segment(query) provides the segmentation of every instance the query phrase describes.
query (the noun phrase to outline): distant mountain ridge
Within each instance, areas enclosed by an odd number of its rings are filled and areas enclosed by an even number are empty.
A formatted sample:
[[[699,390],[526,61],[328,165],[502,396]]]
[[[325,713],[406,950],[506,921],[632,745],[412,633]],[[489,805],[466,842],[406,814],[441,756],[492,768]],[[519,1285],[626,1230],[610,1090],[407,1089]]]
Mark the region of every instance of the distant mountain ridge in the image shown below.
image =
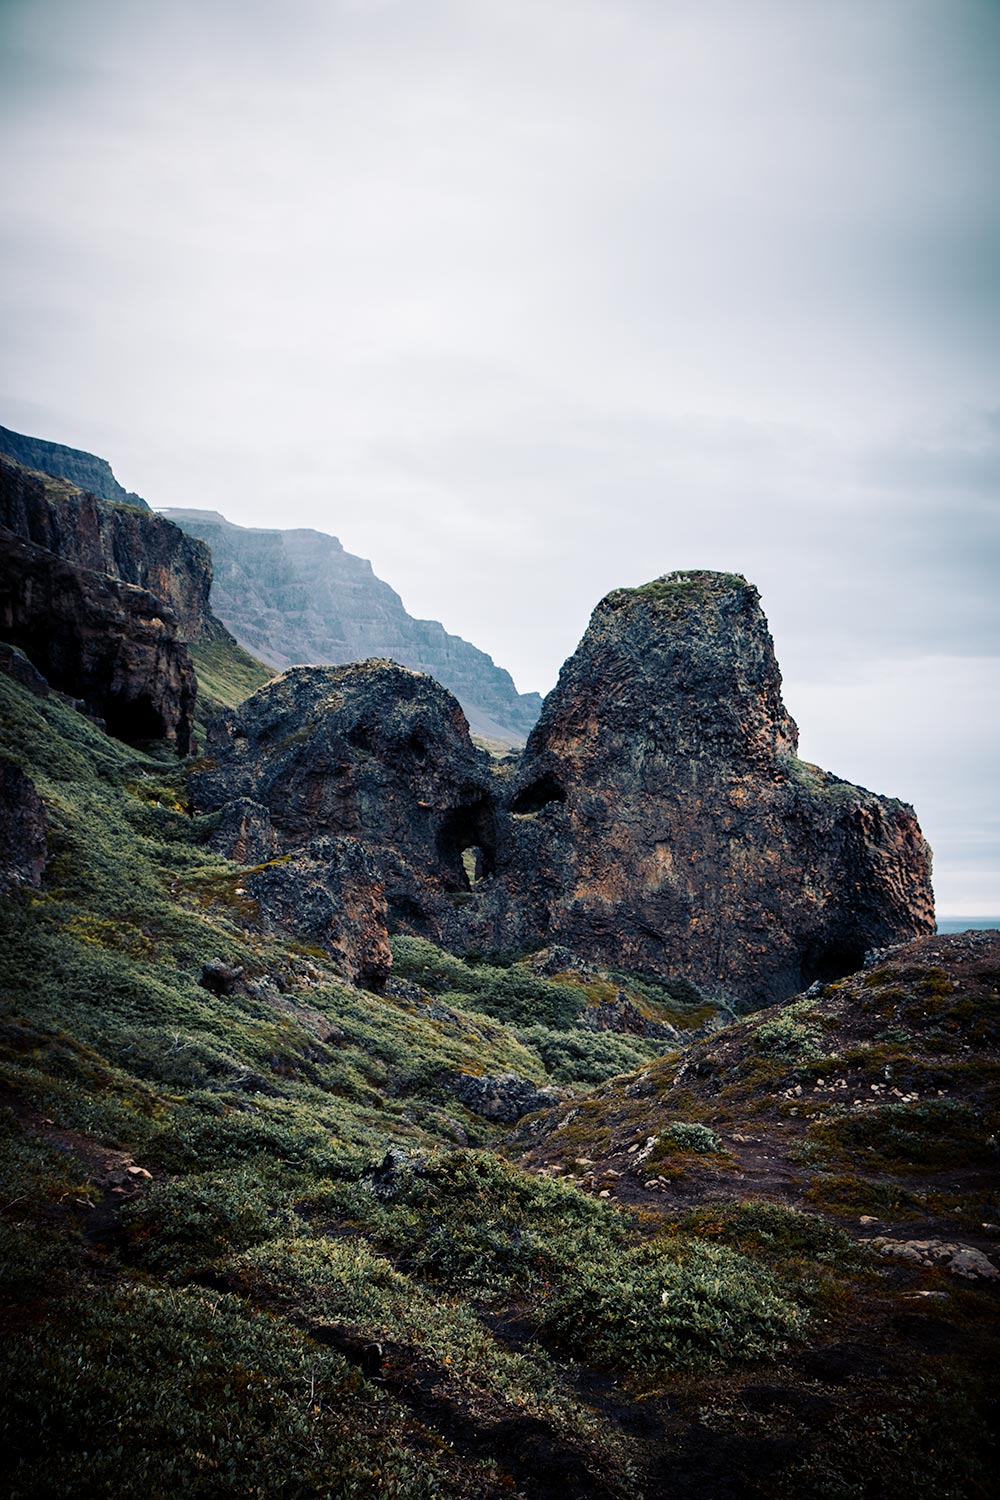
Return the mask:
[[[373,572],[370,562],[347,552],[336,537],[317,531],[246,528],[227,521],[219,512],[168,507],[158,512],[210,546],[213,559],[212,609],[247,650],[280,670],[296,664],[342,664],[374,657],[386,658],[434,677],[458,697],[474,733],[509,744],[523,743],[539,716],[542,699],[537,693],[519,694],[509,673],[471,643],[446,631],[438,621],[418,620],[408,614],[399,595]]]
[[[129,505],[142,510],[150,510],[148,503],[139,495],[125,490],[115,477],[110,465],[106,460],[84,451],[19,433],[0,426],[0,452],[26,468],[64,479],[100,499]]]

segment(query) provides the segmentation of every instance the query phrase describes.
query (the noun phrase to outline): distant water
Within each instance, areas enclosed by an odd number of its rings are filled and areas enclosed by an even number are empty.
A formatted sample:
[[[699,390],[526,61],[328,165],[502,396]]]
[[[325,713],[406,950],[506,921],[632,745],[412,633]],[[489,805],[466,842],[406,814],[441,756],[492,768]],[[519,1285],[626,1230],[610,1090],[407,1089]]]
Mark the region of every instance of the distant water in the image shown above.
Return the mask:
[[[951,933],[960,932],[970,929],[977,930],[1000,929],[1000,916],[958,916],[947,918],[938,918],[937,923],[937,932],[942,933]]]

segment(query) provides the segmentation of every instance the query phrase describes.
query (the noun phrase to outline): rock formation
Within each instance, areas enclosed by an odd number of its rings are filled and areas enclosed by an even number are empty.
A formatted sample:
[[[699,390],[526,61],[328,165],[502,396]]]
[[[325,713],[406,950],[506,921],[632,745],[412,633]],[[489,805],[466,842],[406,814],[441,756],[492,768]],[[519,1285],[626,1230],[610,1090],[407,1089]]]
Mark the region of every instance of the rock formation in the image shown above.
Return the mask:
[[[531,736],[509,798],[497,855],[496,937],[521,946],[552,939],[607,963],[686,976],[701,986],[760,1005],[857,968],[866,949],[934,930],[929,853],[911,807],[856,787],[796,759],[797,731],[781,700],[780,676],[757,592],[738,576],[697,572],[674,574],[638,589],[614,591],[599,604],[579,648],[566,664]]]
[[[537,719],[542,703],[538,694],[518,694],[510,675],[474,646],[446,631],[438,622],[412,619],[394,590],[374,575],[370,563],[345,551],[338,538],[311,530],[264,530],[234,526],[217,513],[173,508],[162,513],[210,546],[215,569],[211,606],[239,641],[256,656],[281,670],[294,664],[341,663],[381,657],[435,677],[457,696],[474,732],[509,746],[520,746]]]
[[[911,807],[864,791],[796,759],[797,731],[781,700],[780,677],[756,590],[731,574],[687,573],[609,595],[596,609],[583,642],[565,667],[521,758],[494,767],[473,747],[459,704],[438,683],[383,661],[331,669],[292,669],[216,724],[209,748],[216,765],[192,781],[196,803],[261,841],[260,812],[247,822],[247,801],[267,810],[276,849],[307,859],[311,839],[348,838],[362,845],[372,859],[372,911],[383,896],[389,922],[458,948],[534,949],[554,941],[599,962],[685,978],[703,988],[756,1006],[857,968],[866,949],[934,930],[929,854]],[[239,819],[225,805],[244,798]],[[336,895],[336,874],[319,881]]]
[[[27,468],[64,479],[102,499],[128,505],[146,511],[150,510],[147,502],[136,494],[126,491],[116,479],[107,461],[89,453],[59,444],[28,436],[0,427],[0,452]]]
[[[220,628],[209,607],[213,560],[207,547],[155,514],[108,501],[0,456],[0,527],[71,564],[141,588],[165,601],[174,612],[183,638],[192,642],[214,635]]]
[[[11,534],[0,532],[0,638],[21,649],[52,686],[83,702],[88,712],[105,723],[110,733],[130,743],[167,739],[184,755],[190,750],[196,687],[194,670],[171,609],[145,590],[73,564]]]
[[[346,951],[348,969],[380,983],[389,970],[386,921],[441,933],[449,927],[455,901],[465,899],[470,886],[466,868],[472,849],[483,851],[495,844],[494,807],[487,756],[473,746],[461,707],[435,680],[386,661],[327,668],[298,668],[281,675],[234,710],[213,721],[207,748],[210,767],[191,777],[192,798],[201,810],[222,810],[213,844],[231,857],[281,851],[292,858],[268,864],[249,878],[245,888],[268,919],[310,934],[333,951]],[[351,913],[358,931],[351,935]]]

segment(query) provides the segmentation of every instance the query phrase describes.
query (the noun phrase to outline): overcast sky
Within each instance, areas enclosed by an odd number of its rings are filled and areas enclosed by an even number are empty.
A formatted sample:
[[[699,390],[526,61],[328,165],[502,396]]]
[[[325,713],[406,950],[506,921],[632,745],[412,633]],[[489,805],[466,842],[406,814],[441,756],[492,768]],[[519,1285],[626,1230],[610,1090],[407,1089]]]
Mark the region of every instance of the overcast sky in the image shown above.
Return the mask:
[[[865,785],[913,801],[934,849],[941,913],[1000,913],[1000,590],[1000,189],[1000,0],[200,0],[1,0],[0,424],[100,453],[151,504],[214,507],[242,525],[313,526],[335,533],[399,591],[412,614],[438,618],[511,669],[520,688],[547,691],[603,593],[684,566],[739,570],[761,588],[805,756]]]

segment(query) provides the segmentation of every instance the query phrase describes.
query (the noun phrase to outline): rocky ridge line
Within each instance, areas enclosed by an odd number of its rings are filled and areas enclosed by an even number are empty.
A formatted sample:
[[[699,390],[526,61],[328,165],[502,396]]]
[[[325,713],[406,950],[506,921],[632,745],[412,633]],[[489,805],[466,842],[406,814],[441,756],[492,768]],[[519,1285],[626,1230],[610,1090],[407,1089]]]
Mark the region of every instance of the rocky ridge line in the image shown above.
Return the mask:
[[[474,733],[509,746],[522,745],[538,716],[542,701],[538,693],[519,694],[510,675],[477,647],[445,630],[438,621],[418,620],[408,614],[398,593],[375,575],[369,562],[346,551],[337,538],[315,530],[276,530],[239,527],[216,512],[167,508],[160,513],[210,545],[214,564],[212,607],[244,648],[279,670],[298,664],[339,664],[382,657],[434,677],[458,697]]]

